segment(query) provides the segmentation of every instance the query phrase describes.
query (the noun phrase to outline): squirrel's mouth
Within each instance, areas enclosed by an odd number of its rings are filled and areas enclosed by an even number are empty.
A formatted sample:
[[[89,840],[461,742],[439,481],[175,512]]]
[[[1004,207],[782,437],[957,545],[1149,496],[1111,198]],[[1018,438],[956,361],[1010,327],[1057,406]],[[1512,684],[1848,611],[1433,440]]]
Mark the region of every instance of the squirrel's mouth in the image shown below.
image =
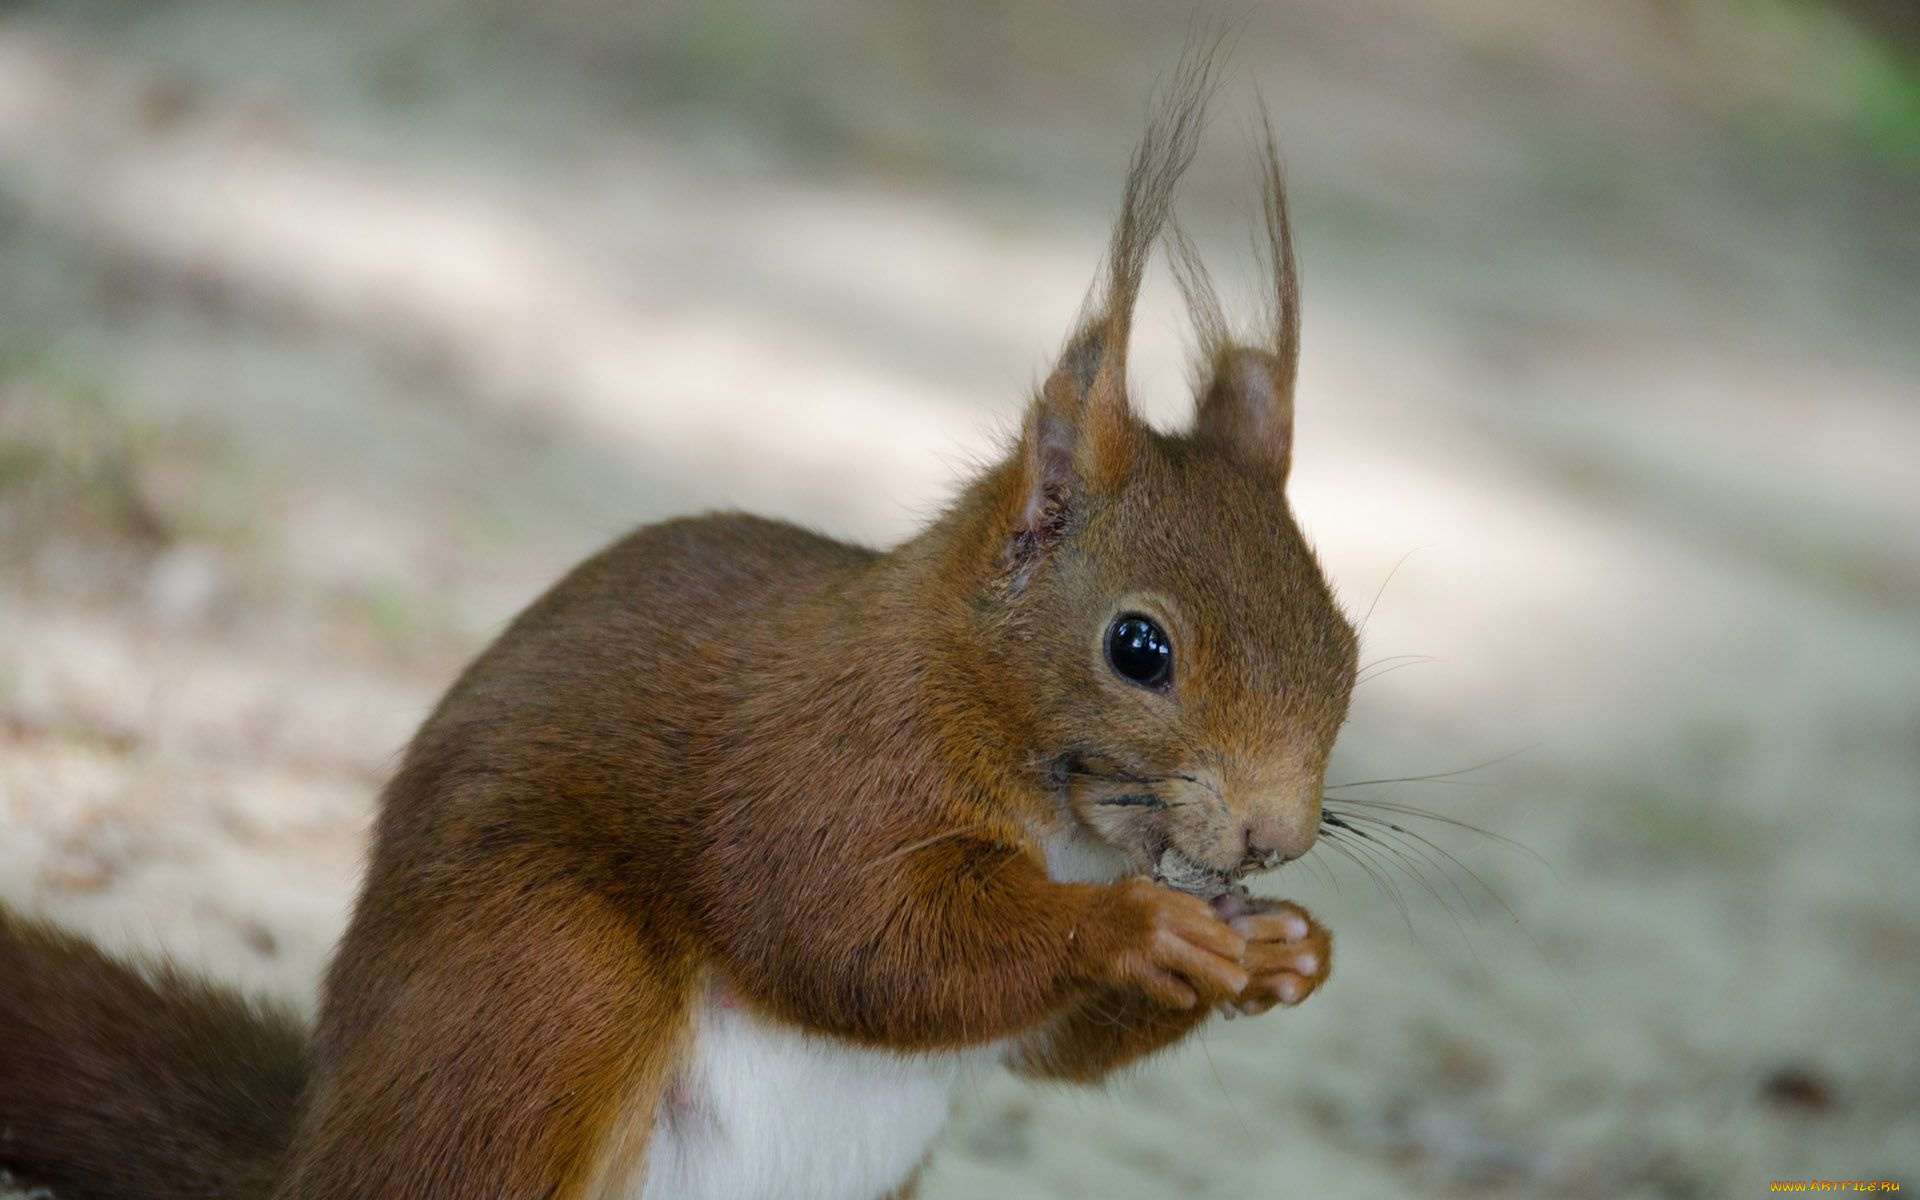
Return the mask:
[[[1132,860],[1135,870],[1164,886],[1210,900],[1236,889],[1245,869],[1225,870],[1199,862],[1176,846],[1172,821],[1189,801],[1190,791],[1200,782],[1193,774],[1161,771],[1111,763],[1091,755],[1063,755],[1051,764],[1050,781],[1061,804],[1091,833]]]
[[[1193,801],[1192,790],[1201,783],[1193,774],[1162,772],[1108,763],[1087,754],[1061,757],[1052,764],[1051,781],[1060,802],[1081,827],[1130,859],[1134,870],[1164,886],[1209,900],[1237,891],[1247,870],[1245,864],[1223,869],[1200,861],[1176,845],[1178,811]]]
[[[1208,900],[1212,900],[1240,889],[1243,872],[1224,872],[1193,861],[1167,841],[1154,857],[1151,872],[1153,880],[1158,884]]]

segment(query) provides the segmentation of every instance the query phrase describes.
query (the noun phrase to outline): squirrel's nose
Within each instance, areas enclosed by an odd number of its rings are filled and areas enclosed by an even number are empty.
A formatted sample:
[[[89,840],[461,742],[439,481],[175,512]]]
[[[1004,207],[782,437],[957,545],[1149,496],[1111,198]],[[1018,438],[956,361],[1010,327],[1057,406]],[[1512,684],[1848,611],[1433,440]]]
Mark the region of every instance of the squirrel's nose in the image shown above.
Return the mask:
[[[1312,847],[1317,831],[1317,823],[1279,813],[1261,815],[1248,822],[1245,832],[1246,865],[1250,868],[1277,866],[1284,862],[1301,857]]]

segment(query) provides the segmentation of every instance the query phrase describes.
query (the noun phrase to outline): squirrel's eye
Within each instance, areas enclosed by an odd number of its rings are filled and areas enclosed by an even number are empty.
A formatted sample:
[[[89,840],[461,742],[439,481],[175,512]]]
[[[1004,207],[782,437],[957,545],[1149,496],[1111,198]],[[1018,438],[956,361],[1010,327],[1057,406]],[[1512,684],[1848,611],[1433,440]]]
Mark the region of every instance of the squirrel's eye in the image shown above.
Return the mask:
[[[1107,653],[1110,664],[1120,676],[1139,685],[1157,688],[1165,685],[1171,673],[1172,649],[1166,633],[1152,620],[1137,614],[1124,614],[1114,620],[1107,634]]]

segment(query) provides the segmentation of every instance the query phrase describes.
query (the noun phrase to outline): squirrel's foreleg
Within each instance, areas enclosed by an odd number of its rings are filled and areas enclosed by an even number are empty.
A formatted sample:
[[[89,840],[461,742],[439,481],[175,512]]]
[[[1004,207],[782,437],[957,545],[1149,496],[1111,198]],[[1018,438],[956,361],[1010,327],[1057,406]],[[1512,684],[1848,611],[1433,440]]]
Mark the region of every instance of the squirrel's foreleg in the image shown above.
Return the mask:
[[[721,968],[741,994],[810,1029],[900,1049],[938,1049],[980,1044],[1031,1032],[1102,987],[1141,987],[1169,1008],[1197,1008],[1238,995],[1249,979],[1238,962],[1246,943],[1203,902],[1136,879],[1113,885],[1065,884],[1050,880],[1036,856],[1011,844],[951,836],[901,856],[885,872],[793,878],[776,912],[723,909],[712,925]]]
[[[1184,1009],[1169,1008],[1138,992],[1125,989],[1102,988],[1019,1042],[1008,1063],[1014,1072],[1027,1078],[1076,1083],[1095,1083],[1119,1069],[1181,1041],[1205,1021],[1211,1009],[1198,1005]]]

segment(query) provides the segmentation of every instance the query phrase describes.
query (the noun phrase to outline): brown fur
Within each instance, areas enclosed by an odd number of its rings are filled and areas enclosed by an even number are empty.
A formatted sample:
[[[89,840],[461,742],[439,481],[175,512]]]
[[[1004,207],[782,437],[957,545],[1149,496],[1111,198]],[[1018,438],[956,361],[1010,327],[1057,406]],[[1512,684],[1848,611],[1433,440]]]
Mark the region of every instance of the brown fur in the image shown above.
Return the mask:
[[[1047,840],[1076,834],[1105,841],[1146,877],[1168,853],[1227,886],[1247,870],[1304,852],[1318,826],[1320,777],[1352,685],[1355,643],[1284,500],[1298,314],[1277,162],[1268,171],[1277,310],[1257,346],[1231,344],[1194,255],[1179,255],[1208,359],[1193,430],[1168,436],[1138,422],[1125,395],[1125,353],[1132,306],[1213,89],[1206,55],[1188,58],[1134,160],[1102,287],[1028,413],[1017,445],[919,536],[883,554],[747,515],[711,516],[643,528],[582,565],[531,607],[464,673],[417,735],[383,798],[366,882],[328,978],[297,1129],[280,1102],[236,1153],[257,1171],[290,1145],[273,1194],[281,1199],[604,1195],[643,1160],[652,1111],[686,1046],[694,997],[717,976],[754,1007],[805,1028],[872,1045],[919,1051],[1017,1038],[1016,1066],[1031,1074],[1088,1081],[1186,1035],[1214,1003],[1260,1010],[1325,978],[1326,943],[1275,905],[1232,911],[1135,877],[1115,884],[1056,883],[1043,862]],[[68,1138],[26,1111],[0,1158],[84,1182],[105,1192],[138,1124],[107,1085],[150,1095],[153,1080],[102,1080],[101,1095],[57,1096],[12,1074],[0,1088],[37,1087],[45,1108],[97,1107],[86,1133]],[[0,1056],[46,1030],[66,991],[125,991],[110,965],[16,931],[0,949],[27,959],[52,994],[0,1012]],[[1152,614],[1176,645],[1175,679],[1165,695],[1119,680],[1104,662],[1103,631],[1120,611]],[[208,1042],[231,1048],[256,1035],[223,1019]],[[1147,785],[1160,805],[1110,803]],[[65,953],[87,964],[65,974],[42,964]],[[207,998],[173,991],[162,1002],[193,1010]]]
[[[308,1073],[305,1032],[290,1015],[181,976],[165,965],[139,971],[114,961],[81,940],[0,912],[0,1165],[57,1190],[63,1200],[119,1200],[126,1197],[197,1197],[201,1200],[256,1200],[269,1190],[297,1119],[299,1095]]]

